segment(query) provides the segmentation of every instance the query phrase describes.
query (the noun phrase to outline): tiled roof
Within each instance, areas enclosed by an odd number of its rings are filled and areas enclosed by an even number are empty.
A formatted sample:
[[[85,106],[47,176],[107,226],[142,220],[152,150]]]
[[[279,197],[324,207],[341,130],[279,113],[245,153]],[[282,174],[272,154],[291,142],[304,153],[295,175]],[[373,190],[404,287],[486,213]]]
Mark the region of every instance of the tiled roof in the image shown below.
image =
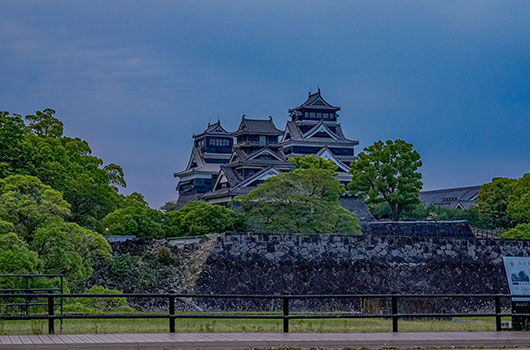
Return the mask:
[[[260,119],[248,119],[243,115],[241,122],[237,131],[231,135],[236,136],[243,134],[268,135],[276,136],[280,136],[284,133],[281,130],[277,129],[272,120],[272,116],[264,120]]]
[[[357,216],[361,222],[370,222],[375,221],[374,217],[363,200],[355,197],[349,196],[343,196],[339,198],[339,204],[344,208],[353,213],[357,215]]]
[[[290,108],[289,112],[293,112],[298,110],[307,108],[328,110],[339,111],[341,107],[337,107],[330,104],[326,101],[324,99],[321,94],[320,89],[315,93],[311,94],[310,92],[307,99],[307,100],[299,106],[291,109]],[[317,104],[319,99],[324,103],[322,104]]]
[[[465,210],[475,203],[475,200],[480,190],[481,186],[467,186],[469,187],[464,187],[443,189],[426,191],[420,191],[420,199],[424,204],[425,206],[434,205],[450,208],[456,208],[460,204]]]

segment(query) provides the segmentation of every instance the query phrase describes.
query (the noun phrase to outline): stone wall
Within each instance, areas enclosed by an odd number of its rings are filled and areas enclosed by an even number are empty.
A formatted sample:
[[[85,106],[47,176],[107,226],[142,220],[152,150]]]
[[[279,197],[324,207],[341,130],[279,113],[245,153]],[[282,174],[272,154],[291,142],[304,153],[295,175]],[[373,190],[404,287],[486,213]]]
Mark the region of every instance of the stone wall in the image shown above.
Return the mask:
[[[260,293],[325,294],[358,293],[416,293],[425,294],[448,293],[507,293],[508,289],[502,260],[502,256],[530,256],[530,241],[516,240],[499,240],[367,235],[363,236],[319,235],[234,235],[219,235],[216,245],[196,281],[194,291],[202,293],[239,293],[243,294]],[[446,302],[437,305],[436,309],[452,309]],[[224,306],[234,309],[239,302]]]

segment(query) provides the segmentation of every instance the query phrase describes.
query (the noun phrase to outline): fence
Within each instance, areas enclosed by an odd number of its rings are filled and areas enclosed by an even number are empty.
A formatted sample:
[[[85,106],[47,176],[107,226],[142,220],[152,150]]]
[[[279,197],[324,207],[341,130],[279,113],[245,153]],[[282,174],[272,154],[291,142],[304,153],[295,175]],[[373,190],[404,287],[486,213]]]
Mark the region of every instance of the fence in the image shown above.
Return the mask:
[[[11,280],[21,279],[25,282],[22,283],[23,287],[21,288],[0,288],[0,292],[10,296],[11,298],[20,298],[25,299],[23,303],[14,302],[0,303],[0,306],[18,308],[23,308],[26,315],[30,316],[30,308],[32,308],[49,305],[48,303],[36,302],[34,300],[45,295],[52,293],[60,295],[64,292],[64,274],[0,274],[0,282],[2,279],[6,281]],[[32,280],[44,278],[52,280],[58,278],[59,278],[59,287],[36,287],[32,285]],[[63,314],[63,297],[54,298],[54,307],[59,306],[60,310],[60,314]],[[61,331],[63,327],[63,322],[61,318]]]
[[[503,231],[498,229],[489,229],[479,228],[474,226],[470,226],[471,229],[476,238],[497,239],[501,239],[501,234],[502,236]]]
[[[502,331],[501,317],[530,317],[530,313],[501,313],[501,299],[516,297],[530,297],[530,296],[503,294],[445,294],[427,295],[405,294],[356,294],[324,295],[244,295],[232,294],[228,295],[202,294],[124,294],[42,294],[38,296],[47,299],[47,314],[33,315],[0,315],[0,319],[7,320],[48,320],[48,332],[52,335],[55,331],[55,320],[76,319],[169,319],[169,332],[175,332],[175,320],[184,318],[195,319],[278,319],[283,321],[283,332],[289,332],[289,321],[293,319],[302,319],[375,318],[392,319],[392,332],[399,332],[399,318],[405,318],[424,317],[435,318],[460,317],[495,317],[496,323],[496,331]],[[168,302],[168,312],[163,314],[55,314],[55,298],[166,298]],[[175,312],[175,301],[179,298],[204,298],[247,299],[271,299],[282,300],[282,312],[278,314],[209,314],[205,313],[193,314],[179,314]],[[370,299],[372,298],[389,298],[391,302],[391,312],[387,314],[334,313],[328,314],[291,314],[289,308],[289,301],[297,299]],[[472,298],[484,300],[493,300],[495,305],[493,312],[481,313],[464,312],[452,313],[399,313],[399,300],[408,298]],[[14,294],[0,294],[0,299],[12,298]],[[17,294],[17,297],[35,297],[35,294]]]

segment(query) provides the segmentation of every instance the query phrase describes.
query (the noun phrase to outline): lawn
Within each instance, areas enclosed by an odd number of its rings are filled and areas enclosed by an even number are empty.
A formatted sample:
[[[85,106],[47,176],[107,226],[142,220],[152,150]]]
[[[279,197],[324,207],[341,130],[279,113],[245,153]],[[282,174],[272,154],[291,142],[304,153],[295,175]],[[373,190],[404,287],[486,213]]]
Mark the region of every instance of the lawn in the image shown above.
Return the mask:
[[[123,319],[89,320],[69,319],[64,321],[63,333],[135,333],[168,332],[168,319]],[[232,319],[176,319],[176,332],[282,332],[282,320]],[[308,319],[306,320],[289,320],[290,332],[389,332],[393,329],[391,320],[375,319]],[[482,318],[456,318],[452,320],[404,320],[399,322],[399,331],[404,332],[438,332],[461,331],[495,331],[495,319],[490,317]],[[0,334],[47,334],[47,320],[18,321],[6,321],[0,320]],[[60,333],[60,322],[56,321],[56,332]]]

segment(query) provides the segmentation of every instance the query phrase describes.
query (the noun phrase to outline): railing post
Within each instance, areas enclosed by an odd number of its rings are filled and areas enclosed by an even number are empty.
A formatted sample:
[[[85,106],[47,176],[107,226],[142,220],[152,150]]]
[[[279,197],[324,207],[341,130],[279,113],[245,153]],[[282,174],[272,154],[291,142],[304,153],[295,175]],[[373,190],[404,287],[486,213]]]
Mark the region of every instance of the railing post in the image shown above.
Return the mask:
[[[175,298],[174,296],[170,296],[169,299],[169,332],[171,333],[175,333],[175,318],[173,317],[171,317],[175,315]]]
[[[393,332],[398,332],[398,317],[396,316],[398,313],[397,295],[393,295],[396,293],[392,293],[391,300],[392,321],[392,326]]]
[[[285,317],[289,315],[289,298],[285,296],[281,299],[283,299],[283,317],[284,315],[283,322],[283,331],[284,333],[288,333],[289,331],[289,318]],[[283,293],[286,294],[288,293]]]
[[[55,319],[53,318],[54,314],[54,296],[49,295],[48,298],[48,316],[50,316],[48,319],[48,333],[50,334],[54,334],[54,323]]]
[[[495,301],[496,327],[496,331],[500,332],[502,329],[502,325],[500,313],[501,313],[501,309],[500,296],[498,295],[495,296]]]

